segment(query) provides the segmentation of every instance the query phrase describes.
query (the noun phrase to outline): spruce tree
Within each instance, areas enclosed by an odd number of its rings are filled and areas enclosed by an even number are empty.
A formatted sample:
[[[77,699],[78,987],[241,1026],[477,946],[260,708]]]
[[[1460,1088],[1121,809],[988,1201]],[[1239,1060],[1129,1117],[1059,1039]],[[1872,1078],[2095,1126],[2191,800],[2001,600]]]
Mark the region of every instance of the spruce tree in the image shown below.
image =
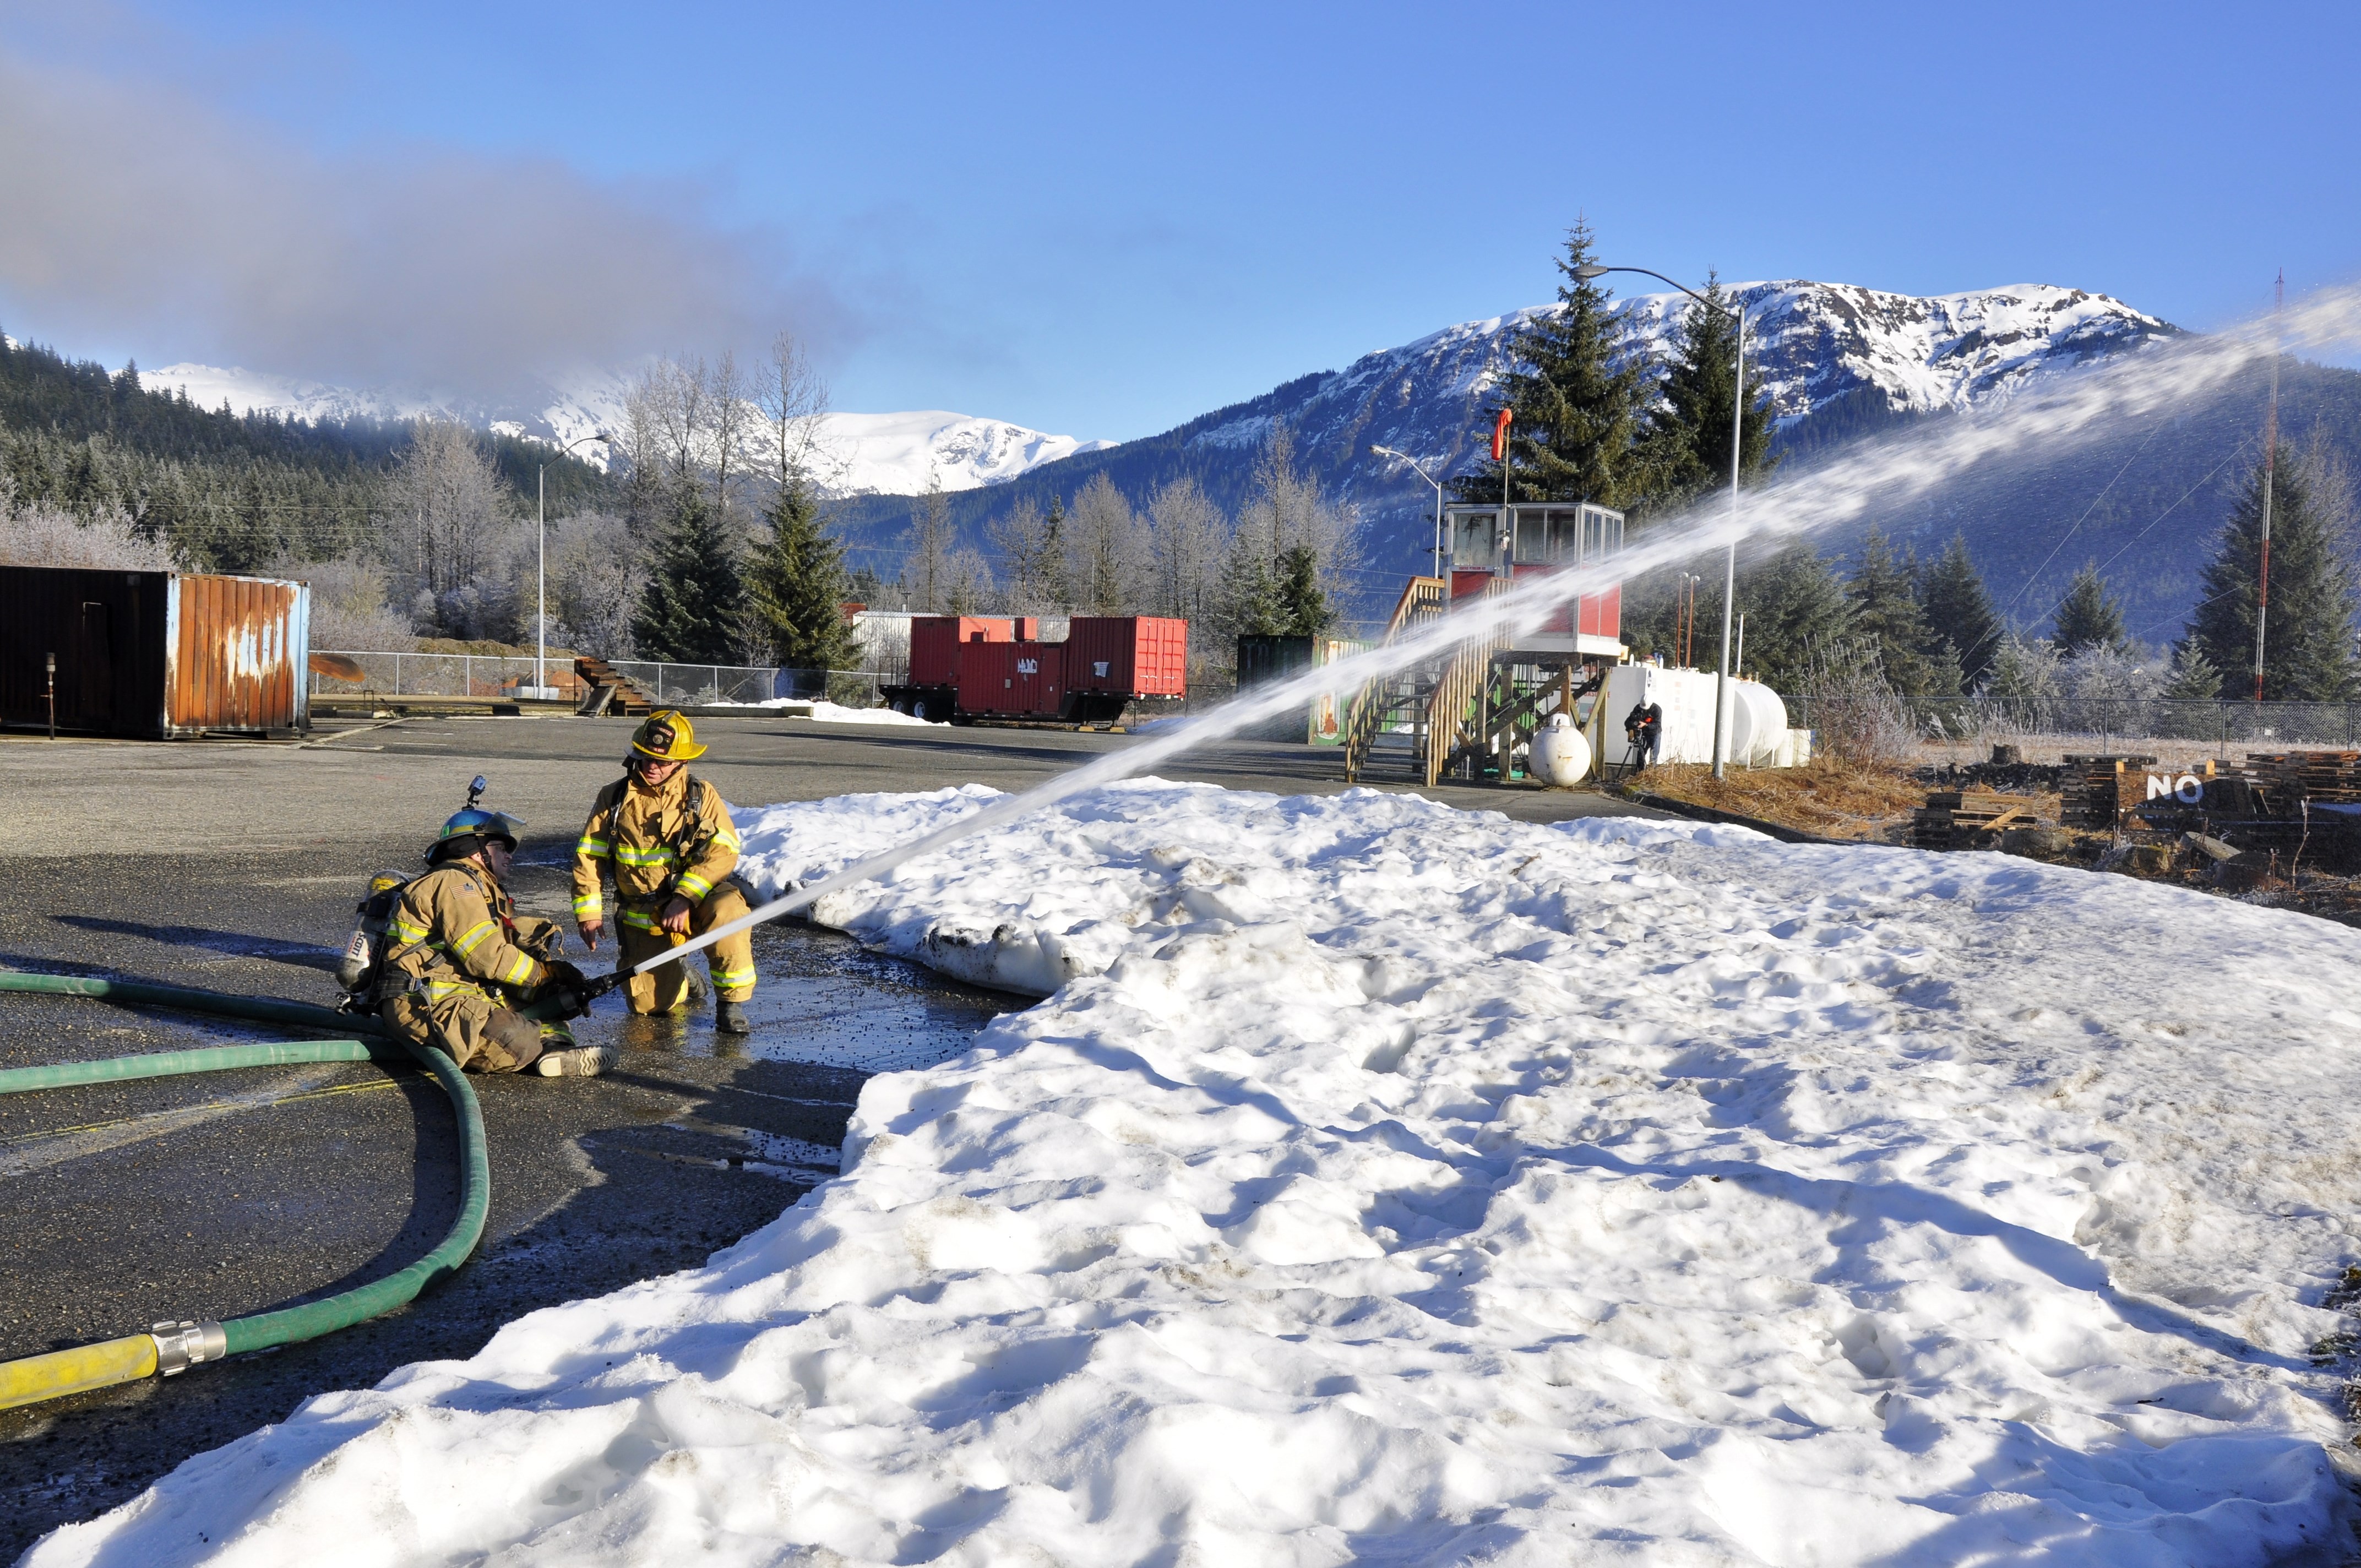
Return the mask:
[[[1664,405],[1650,414],[1648,440],[1658,481],[1675,494],[1690,495],[1727,486],[1730,479],[1730,450],[1738,326],[1731,312],[1735,304],[1709,271],[1703,302],[1692,301],[1676,326],[1661,389]],[[1750,362],[1747,378],[1747,406],[1741,426],[1741,472],[1748,476],[1767,472],[1776,462],[1770,455],[1771,412],[1758,369]]]
[[[1290,545],[1283,552],[1273,582],[1279,631],[1283,635],[1318,637],[1327,632],[1338,617],[1318,580],[1318,558],[1316,551],[1308,545]]]
[[[1742,670],[1786,696],[1801,693],[1815,656],[1850,635],[1851,609],[1843,586],[1828,564],[1806,541],[1795,537],[1768,560],[1741,573],[1736,607],[1745,615]]]
[[[1594,259],[1592,235],[1586,223],[1576,222],[1559,260],[1558,310],[1537,318],[1519,333],[1508,349],[1512,366],[1501,382],[1499,402],[1513,411],[1509,456],[1513,500],[1589,501],[1614,508],[1644,501],[1653,488],[1639,444],[1644,409],[1651,398],[1653,368],[1643,354],[1631,354],[1619,369],[1613,362],[1623,345],[1619,319],[1609,312],[1610,292],[1576,272]],[[1489,464],[1453,482],[1460,499],[1480,504],[1501,497],[1501,468]]]
[[[1223,573],[1222,596],[1225,620],[1235,635],[1278,635],[1289,633],[1288,619],[1280,599],[1279,584],[1257,543],[1240,534],[1235,538]]]
[[[2161,696],[2173,700],[2214,700],[2224,696],[2224,674],[2193,640],[2185,640],[2177,646]]]
[[[744,595],[734,556],[710,499],[696,482],[674,486],[665,523],[650,554],[650,577],[631,629],[635,643],[644,656],[662,661],[720,664],[737,663]]]
[[[1927,648],[1943,644],[1931,635],[1916,595],[1911,565],[1894,554],[1881,531],[1873,527],[1862,543],[1861,559],[1847,587],[1853,634],[1873,643],[1882,668],[1898,694],[1905,697],[1947,696],[1958,694],[1957,657],[1948,650],[1930,655]]]
[[[743,574],[749,606],[772,643],[774,656],[784,669],[810,671],[851,668],[860,652],[858,645],[840,610],[847,593],[841,546],[820,524],[817,497],[807,484],[791,483],[779,488],[765,513],[770,532],[750,551]]]
[[[2317,463],[2300,462],[2285,445],[2279,447],[2272,502],[2269,598],[2266,621],[2264,697],[2273,700],[2338,700],[2350,696],[2356,683],[2354,657],[2355,589],[2353,568],[2345,557],[2345,520]],[[2188,637],[2224,674],[2225,696],[2252,696],[2257,573],[2262,509],[2262,465],[2257,461],[2201,581],[2201,601],[2188,625]]]
[[[2093,559],[2077,573],[2055,614],[2052,641],[2060,656],[2068,659],[2087,648],[2096,646],[2120,652],[2128,641],[2120,602],[2109,596]]]
[[[1949,642],[1959,661],[1962,688],[1971,689],[1984,681],[2005,630],[1971,556],[1963,534],[1957,532],[1940,557],[1922,571],[1919,580],[1919,597],[1930,636]]]

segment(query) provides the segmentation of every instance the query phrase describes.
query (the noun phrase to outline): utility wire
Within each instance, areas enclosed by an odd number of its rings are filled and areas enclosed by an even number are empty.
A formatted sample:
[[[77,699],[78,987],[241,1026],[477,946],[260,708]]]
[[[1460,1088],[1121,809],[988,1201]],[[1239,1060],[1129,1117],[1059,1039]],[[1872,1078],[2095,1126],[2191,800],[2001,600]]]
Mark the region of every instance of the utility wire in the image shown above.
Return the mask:
[[[2147,438],[2119,469],[2053,549],[2051,554],[2021,587],[2004,609],[2004,615],[2013,611],[2016,604],[2054,562],[2082,524],[2102,502],[2161,431],[2166,421],[2160,418]]]

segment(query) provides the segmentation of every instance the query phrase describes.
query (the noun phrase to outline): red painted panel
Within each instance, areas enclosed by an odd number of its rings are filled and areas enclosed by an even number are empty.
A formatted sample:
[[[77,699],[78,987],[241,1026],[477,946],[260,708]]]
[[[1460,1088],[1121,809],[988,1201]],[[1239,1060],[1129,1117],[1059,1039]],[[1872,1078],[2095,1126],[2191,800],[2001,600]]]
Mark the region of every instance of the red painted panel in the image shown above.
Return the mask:
[[[1488,570],[1454,568],[1451,573],[1450,597],[1454,600],[1478,598],[1485,594],[1495,578],[1495,574]]]
[[[1060,643],[999,641],[961,643],[958,649],[958,707],[962,712],[973,715],[1051,718],[1058,716],[1064,696],[1063,671],[1065,646]]]
[[[1068,689],[1134,696],[1184,696],[1186,691],[1187,621],[1181,619],[1153,617],[1074,617],[1065,646]]]
[[[916,685],[954,685],[959,678],[959,650],[980,640],[985,643],[1007,643],[1012,638],[1012,621],[1003,618],[961,617],[914,617],[911,623],[909,683]]]

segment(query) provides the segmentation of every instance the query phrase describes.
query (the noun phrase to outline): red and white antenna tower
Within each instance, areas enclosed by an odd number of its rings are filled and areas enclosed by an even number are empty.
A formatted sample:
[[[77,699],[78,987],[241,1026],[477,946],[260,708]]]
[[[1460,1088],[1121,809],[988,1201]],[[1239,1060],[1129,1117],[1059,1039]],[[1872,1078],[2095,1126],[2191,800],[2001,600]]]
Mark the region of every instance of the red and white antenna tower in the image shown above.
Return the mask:
[[[2265,636],[2268,600],[2271,522],[2276,448],[2280,347],[2280,318],[2283,306],[2284,275],[2282,268],[2276,280],[2269,400],[2267,419],[2261,517],[2254,676],[2254,700],[2259,704],[2264,698],[2265,665]]]

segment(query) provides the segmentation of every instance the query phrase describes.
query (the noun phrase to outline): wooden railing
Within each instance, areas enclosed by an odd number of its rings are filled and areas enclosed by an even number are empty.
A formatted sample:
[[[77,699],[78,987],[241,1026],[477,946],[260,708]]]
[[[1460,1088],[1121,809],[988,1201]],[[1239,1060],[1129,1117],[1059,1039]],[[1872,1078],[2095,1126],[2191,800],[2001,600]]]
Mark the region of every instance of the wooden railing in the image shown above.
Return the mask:
[[[1486,729],[1481,716],[1473,711],[1488,692],[1493,657],[1511,641],[1505,623],[1487,615],[1484,631],[1458,645],[1431,695],[1425,726],[1424,775],[1427,787],[1436,785],[1466,731],[1470,739],[1481,738]],[[1486,587],[1485,599],[1496,598],[1510,591],[1510,582],[1497,578]]]
[[[1389,690],[1392,677],[1381,674],[1364,683],[1348,707],[1345,733],[1345,770],[1347,782],[1356,782],[1377,737],[1391,709]],[[1404,634],[1441,614],[1445,605],[1447,586],[1443,578],[1416,576],[1408,581],[1390,619],[1380,645],[1391,645]]]

